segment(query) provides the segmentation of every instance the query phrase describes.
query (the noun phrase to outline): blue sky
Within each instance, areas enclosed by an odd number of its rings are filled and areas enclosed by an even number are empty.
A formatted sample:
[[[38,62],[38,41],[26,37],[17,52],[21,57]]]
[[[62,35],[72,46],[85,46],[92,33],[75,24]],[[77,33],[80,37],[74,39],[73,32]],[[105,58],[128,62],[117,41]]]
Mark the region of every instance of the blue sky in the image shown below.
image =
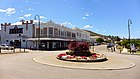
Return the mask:
[[[134,38],[140,38],[140,0],[0,0],[0,23],[11,22],[9,23],[14,23],[21,20],[21,19],[30,20],[35,18],[33,17],[37,14],[40,15],[41,21],[46,22],[50,20],[52,20],[57,23],[66,25],[67,27],[71,27],[75,26],[84,29],[82,28],[105,35],[112,35],[117,36],[124,37],[128,38],[128,28],[127,24],[128,19],[131,19],[133,24],[131,24],[131,37]]]

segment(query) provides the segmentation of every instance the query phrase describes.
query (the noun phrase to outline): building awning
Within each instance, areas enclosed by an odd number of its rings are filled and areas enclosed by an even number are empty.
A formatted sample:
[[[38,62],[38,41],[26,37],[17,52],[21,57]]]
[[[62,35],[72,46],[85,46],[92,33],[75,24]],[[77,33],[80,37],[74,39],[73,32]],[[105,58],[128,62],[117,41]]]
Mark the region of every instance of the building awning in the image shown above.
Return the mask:
[[[65,41],[74,41],[76,39],[68,39],[56,38],[28,38],[27,40],[31,41],[42,40],[52,40]]]

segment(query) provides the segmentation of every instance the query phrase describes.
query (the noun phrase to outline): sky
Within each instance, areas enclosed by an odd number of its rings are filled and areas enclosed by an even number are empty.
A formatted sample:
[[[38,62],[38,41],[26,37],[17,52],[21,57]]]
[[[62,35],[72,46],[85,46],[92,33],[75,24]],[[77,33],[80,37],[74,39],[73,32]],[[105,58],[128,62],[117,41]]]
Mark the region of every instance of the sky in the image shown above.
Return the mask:
[[[132,22],[132,24],[130,24],[130,30],[131,38],[140,38],[140,0],[0,0],[0,23],[6,23],[4,22],[10,23],[14,23],[20,21],[21,19],[28,20],[34,20],[35,15],[39,15],[42,22],[46,22],[50,20],[54,21],[55,23],[62,24],[68,27],[77,27],[82,29],[86,29],[97,33],[105,35],[118,36],[122,38],[128,38],[128,20],[129,18]]]

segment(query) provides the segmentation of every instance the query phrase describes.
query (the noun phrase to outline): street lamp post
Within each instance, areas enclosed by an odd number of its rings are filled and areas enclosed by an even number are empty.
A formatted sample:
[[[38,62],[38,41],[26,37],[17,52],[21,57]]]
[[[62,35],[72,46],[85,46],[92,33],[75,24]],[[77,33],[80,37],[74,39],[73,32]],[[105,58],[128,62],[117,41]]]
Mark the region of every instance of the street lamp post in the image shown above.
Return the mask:
[[[35,15],[35,19],[34,17],[35,21],[38,17],[38,26],[39,28],[38,33],[38,37],[37,35],[38,39],[38,42],[37,49],[39,49],[40,41],[40,16],[39,15]]]
[[[131,54],[131,48],[130,45],[131,47],[130,36],[130,26],[132,23],[132,22],[129,18],[128,21],[128,27],[129,39],[128,37],[129,42],[130,52]]]
[[[20,37],[20,53],[21,51],[21,42],[22,42]]]
[[[24,53],[26,48],[27,50],[27,38],[29,38],[25,35],[22,37],[26,39],[25,42]]]

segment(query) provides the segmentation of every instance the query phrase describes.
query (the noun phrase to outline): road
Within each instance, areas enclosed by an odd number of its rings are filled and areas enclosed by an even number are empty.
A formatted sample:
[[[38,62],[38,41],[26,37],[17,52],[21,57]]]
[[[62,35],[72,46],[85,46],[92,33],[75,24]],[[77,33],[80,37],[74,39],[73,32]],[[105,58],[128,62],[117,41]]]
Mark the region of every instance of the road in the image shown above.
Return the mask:
[[[66,68],[54,67],[50,66],[41,64],[36,62],[32,60],[33,57],[45,55],[50,55],[56,53],[63,52],[65,51],[47,51],[35,52],[23,53],[5,54],[0,54],[0,79],[90,79],[88,78],[95,79],[139,79],[140,77],[139,72],[140,74],[140,56],[138,55],[121,54],[114,52],[109,52],[107,51],[105,46],[96,46],[95,48],[96,52],[103,53],[107,55],[108,56],[112,55],[117,57],[120,58],[120,57],[123,58],[131,60],[134,62],[135,62],[136,66],[132,68],[128,69],[118,70],[91,70],[73,69]]]

